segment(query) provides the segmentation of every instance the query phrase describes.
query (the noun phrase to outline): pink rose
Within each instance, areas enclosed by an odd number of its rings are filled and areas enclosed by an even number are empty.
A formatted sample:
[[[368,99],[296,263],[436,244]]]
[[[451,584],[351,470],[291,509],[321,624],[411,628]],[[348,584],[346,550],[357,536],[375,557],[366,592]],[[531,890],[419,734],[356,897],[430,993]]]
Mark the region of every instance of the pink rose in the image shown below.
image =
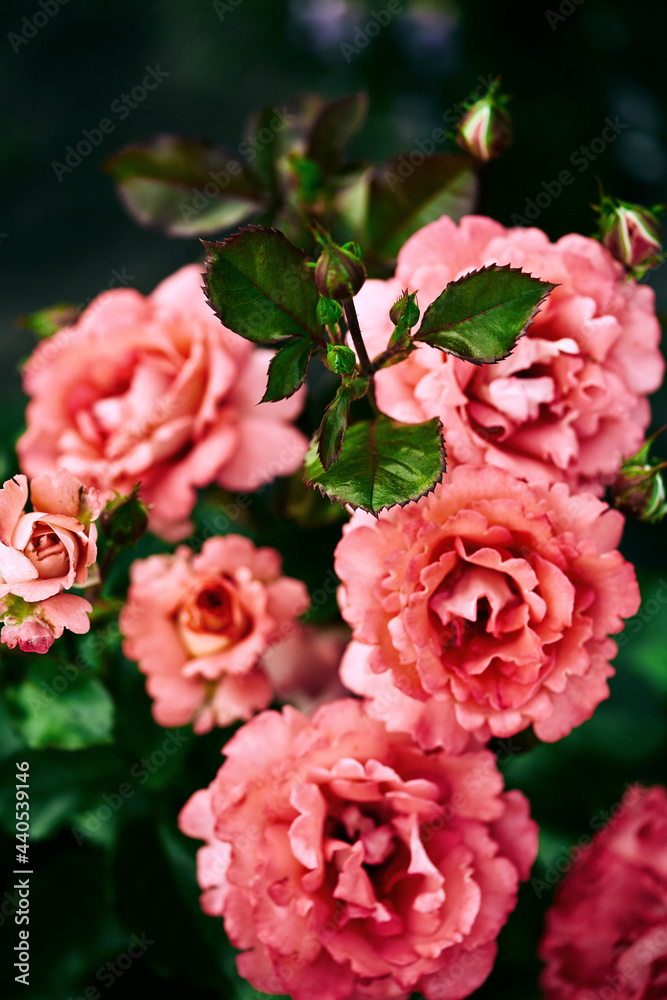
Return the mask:
[[[350,637],[349,629],[345,626],[318,627],[309,625],[303,625],[296,628],[285,640],[271,646],[263,656],[263,666],[274,692],[281,700],[289,702],[305,713],[323,703],[344,696],[346,692],[339,678],[338,672],[342,655]]]
[[[5,623],[0,640],[12,649],[18,644],[22,650],[44,653],[65,628],[79,633],[88,631],[89,625],[86,613],[93,609],[83,598],[60,593],[76,584],[81,585],[87,581],[89,567],[95,562],[97,530],[93,522],[101,512],[96,490],[87,489],[65,468],[53,473],[43,473],[32,480],[30,487],[31,513],[24,510],[29,494],[27,479],[23,474],[5,482],[0,491],[0,616]]]
[[[350,690],[369,697],[371,713],[386,720],[389,729],[411,731],[426,748],[441,745],[450,751],[465,749],[471,736],[484,742],[492,735],[506,738],[532,724],[539,739],[553,742],[590,717],[598,703],[609,695],[606,679],[615,672],[608,661],[617,651],[608,635],[624,628],[622,618],[636,614],[641,602],[633,568],[615,549],[623,528],[623,517],[589,493],[571,497],[565,484],[526,483],[497,468],[460,466],[430,495],[403,508],[394,507],[377,519],[358,511],[345,528],[336,552],[335,570],[343,583],[338,596],[343,616],[353,627],[353,640],[344,657],[340,675]]]
[[[150,529],[171,542],[184,538],[191,529],[188,518],[196,498],[196,488],[215,481],[228,490],[254,490],[277,476],[295,472],[302,460],[308,442],[290,423],[303,407],[302,391],[285,401],[257,405],[264,394],[270,352],[258,349],[223,327],[204,300],[200,268],[194,264],[177,271],[146,298],[133,289],[113,289],[95,298],[74,326],[64,328],[38,346],[24,368],[24,387],[32,399],[27,409],[27,430],[17,444],[21,467],[30,475],[64,465],[111,498],[114,490],[126,495],[140,480],[143,500],[151,506]]]
[[[623,457],[633,454],[641,444],[651,416],[646,396],[661,385],[665,363],[659,350],[660,327],[655,314],[653,289],[626,280],[625,270],[598,241],[571,233],[553,245],[538,228],[508,230],[488,218],[469,216],[457,225],[446,216],[413,234],[399,253],[396,277],[387,281],[367,281],[357,299],[361,326],[371,357],[385,348],[393,326],[387,313],[404,288],[416,292],[422,313],[451,280],[491,263],[510,264],[542,279],[558,283],[509,358],[494,365],[475,366],[429,347],[420,347],[405,362],[379,372],[375,380],[379,409],[398,420],[415,423],[437,415],[443,420],[450,469],[455,463],[492,464],[523,478],[567,482],[573,490],[585,486],[598,492],[615,477]]]
[[[272,548],[257,548],[247,538],[237,535],[208,538],[198,556],[185,546],[178,547],[174,555],[157,555],[133,562],[127,603],[118,620],[124,638],[123,651],[148,676],[147,691],[154,700],[153,713],[158,724],[178,727],[193,720],[195,731],[200,733],[247,718],[270,703],[273,689],[260,663],[270,645],[289,635],[297,626],[296,617],[306,611],[310,602],[303,582],[282,575],[280,554]]]
[[[365,716],[361,703],[348,698],[321,706],[311,720],[291,708],[264,712],[242,727],[224,748],[227,758],[209,789],[196,792],[180,813],[180,827],[187,835],[207,840],[197,859],[204,912],[224,917],[228,937],[243,953],[237,957],[238,972],[262,993],[291,995],[295,1000],[334,1000],[407,999],[415,989],[429,1000],[461,1000],[485,980],[495,959],[497,935],[515,905],[518,881],[527,878],[537,850],[537,830],[520,791],[502,792],[502,780],[490,751],[450,756],[441,751],[425,754],[407,734],[389,734],[382,724]]]
[[[627,791],[617,813],[580,856],[557,890],[554,904],[547,913],[545,934],[540,947],[541,958],[548,964],[540,979],[546,1000],[659,1000],[667,996],[667,795],[663,787],[643,788],[635,786]]]
[[[31,604],[9,597],[0,600],[0,615],[4,623],[0,637],[0,642],[13,649],[18,644],[22,651],[42,654],[48,652],[54,640],[62,635],[65,628],[77,634],[86,634],[91,626],[87,615],[93,610],[91,604],[83,598],[67,593],[62,593],[45,600]]]

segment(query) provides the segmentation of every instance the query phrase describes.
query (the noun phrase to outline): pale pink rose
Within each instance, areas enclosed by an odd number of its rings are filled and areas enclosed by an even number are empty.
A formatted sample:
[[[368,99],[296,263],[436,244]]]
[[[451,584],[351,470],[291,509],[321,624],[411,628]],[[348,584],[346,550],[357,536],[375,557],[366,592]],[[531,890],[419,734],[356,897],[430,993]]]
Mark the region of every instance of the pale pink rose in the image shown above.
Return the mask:
[[[150,529],[170,541],[181,540],[192,530],[188,518],[196,498],[196,488],[215,481],[232,492],[254,490],[277,476],[294,472],[303,460],[307,440],[291,423],[304,406],[302,390],[287,400],[257,405],[264,394],[271,351],[260,350],[223,327],[205,301],[200,268],[194,264],[177,271],[146,297],[131,289],[115,289],[102,293],[88,307],[74,326],[64,328],[38,346],[24,367],[24,388],[32,398],[27,409],[27,430],[16,445],[22,468],[30,475],[64,466],[111,498],[114,490],[126,495],[138,481],[142,483],[142,498],[150,507]]]
[[[283,575],[280,554],[272,548],[256,548],[248,538],[233,534],[208,539],[197,556],[187,546],[179,546],[174,555],[157,555],[133,562],[127,602],[118,621],[124,637],[123,651],[147,676],[147,691],[154,700],[153,713],[159,725],[180,726],[192,721],[196,732],[200,733],[247,718],[270,703],[273,689],[262,667],[262,658],[272,644],[279,642],[295,630],[297,617],[308,609],[309,599],[303,582]]]
[[[554,904],[547,913],[545,934],[540,947],[540,956],[548,964],[540,979],[545,1000],[663,1000],[667,995],[667,793],[659,786],[648,789],[633,785],[626,793],[616,815],[579,856],[557,890]]]
[[[335,569],[342,582],[338,597],[343,616],[353,628],[353,640],[344,656],[340,675],[349,689],[370,699],[370,713],[386,720],[390,729],[411,731],[425,747],[442,746],[451,751],[465,749],[471,736],[485,742],[490,736],[507,737],[532,725],[539,739],[555,742],[591,716],[598,703],[608,696],[607,678],[615,673],[609,662],[617,647],[608,636],[623,629],[623,618],[636,614],[641,600],[633,568],[615,548],[622,533],[623,516],[587,492],[571,497],[565,484],[528,484],[495,467],[458,466],[435,492],[403,508],[395,507],[376,518],[358,511],[345,527],[336,551]]]
[[[241,728],[223,750],[228,757],[209,788],[195,793],[181,812],[179,824],[185,834],[208,841],[197,857],[204,912],[223,917],[230,941],[243,952],[237,959],[238,971],[259,991],[306,1000],[407,999],[414,990],[431,1000],[461,1000],[479,986],[490,972],[496,953],[496,937],[515,905],[519,879],[527,878],[537,850],[537,826],[528,816],[528,803],[519,791],[502,792],[502,779],[489,750],[454,756],[439,751],[426,754],[406,733],[393,734],[364,714],[362,703],[348,698],[321,706],[310,719],[288,706],[281,712],[265,711]]]
[[[660,327],[655,314],[653,289],[626,280],[626,271],[598,241],[571,233],[552,244],[540,229],[506,228],[486,217],[468,216],[457,225],[448,216],[427,225],[410,238],[399,253],[395,277],[387,281],[368,280],[356,299],[362,330],[371,357],[385,348],[392,329],[388,310],[404,288],[417,292],[422,314],[450,281],[490,264],[511,265],[557,285],[508,359],[493,365],[476,366],[423,345],[404,362],[379,372],[375,379],[378,408],[398,420],[416,423],[438,415],[443,422],[449,464],[493,464],[529,480],[565,481],[576,491],[582,486],[599,492],[613,480],[624,456],[632,455],[641,444],[651,416],[646,396],[661,385],[665,364],[659,349]]]
[[[320,626],[300,625],[283,641],[272,645],[263,656],[263,666],[273,690],[280,700],[290,703],[305,713],[326,702],[334,700],[346,694],[339,677],[339,669],[341,658],[350,638],[349,629],[345,626]]]

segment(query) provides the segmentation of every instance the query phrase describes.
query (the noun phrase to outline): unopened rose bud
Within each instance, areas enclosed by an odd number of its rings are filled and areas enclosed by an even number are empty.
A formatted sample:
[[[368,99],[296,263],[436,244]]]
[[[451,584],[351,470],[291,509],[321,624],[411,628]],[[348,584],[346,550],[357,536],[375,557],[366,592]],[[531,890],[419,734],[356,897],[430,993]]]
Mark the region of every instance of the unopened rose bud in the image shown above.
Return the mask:
[[[401,326],[407,328],[412,328],[419,321],[420,311],[416,301],[416,293],[409,293],[405,290],[395,304],[391,307],[389,315],[391,320],[395,326]]]
[[[125,547],[134,545],[146,533],[148,522],[148,515],[146,507],[138,498],[138,486],[129,496],[118,496],[107,504],[100,518],[100,524],[105,536],[109,542],[117,547]]]
[[[509,97],[497,94],[499,81],[494,81],[486,95],[468,107],[458,126],[457,135],[457,145],[477,159],[485,162],[498,157],[510,146],[513,136],[512,121],[505,107]]]
[[[353,350],[346,346],[328,344],[327,348],[326,365],[334,372],[338,374],[348,374],[354,371],[357,361],[356,355]]]
[[[653,434],[638,452],[624,462],[612,490],[614,506],[627,516],[631,516],[652,523],[658,523],[667,513],[666,489],[661,470],[667,468],[667,462],[650,459],[649,454],[650,448],[657,434]]]
[[[356,244],[337,245],[327,237],[319,237],[324,247],[315,267],[315,282],[322,296],[341,302],[353,298],[360,290],[366,279],[366,270],[358,255],[358,248]]]
[[[336,326],[342,317],[343,313],[343,309],[339,302],[329,298],[321,297],[318,302],[317,309],[317,316],[321,323],[327,327]]]
[[[76,306],[63,303],[59,303],[51,307],[40,310],[20,319],[19,325],[28,329],[38,337],[45,340],[63,327],[73,325],[79,317],[81,310]]]
[[[600,216],[600,239],[614,257],[630,269],[641,268],[646,270],[661,260],[661,226],[655,214],[662,206],[657,206],[652,209],[618,200],[604,195],[598,209]]]

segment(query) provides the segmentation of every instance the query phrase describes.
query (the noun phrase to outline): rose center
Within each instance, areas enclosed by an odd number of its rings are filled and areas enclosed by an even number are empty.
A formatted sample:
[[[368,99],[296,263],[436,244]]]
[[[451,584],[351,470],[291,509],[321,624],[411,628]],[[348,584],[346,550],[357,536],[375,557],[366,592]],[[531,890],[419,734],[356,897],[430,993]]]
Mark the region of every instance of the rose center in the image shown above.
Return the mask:
[[[211,655],[239,642],[248,634],[251,628],[251,620],[241,600],[233,580],[220,578],[201,584],[182,607],[177,616],[179,631],[188,651],[194,656]]]
[[[23,552],[37,570],[40,578],[45,579],[51,579],[67,575],[70,563],[69,555],[62,540],[48,526],[37,523],[30,540]]]

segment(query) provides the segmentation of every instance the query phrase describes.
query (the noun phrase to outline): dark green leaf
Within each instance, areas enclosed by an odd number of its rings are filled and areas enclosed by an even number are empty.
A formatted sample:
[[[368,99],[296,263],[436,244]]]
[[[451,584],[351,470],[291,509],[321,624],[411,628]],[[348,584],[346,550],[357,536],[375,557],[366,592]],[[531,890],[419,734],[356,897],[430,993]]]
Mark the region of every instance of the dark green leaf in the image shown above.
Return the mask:
[[[268,345],[275,345],[292,337],[320,339],[322,326],[317,316],[318,292],[304,252],[296,247],[278,230],[250,226],[221,243],[202,241],[208,253],[206,281],[209,301],[225,326],[254,343]]]
[[[190,236],[214,232],[236,225],[265,207],[266,199],[258,180],[237,152],[227,148],[172,135],[160,135],[146,142],[125,147],[107,161],[103,167],[117,182],[119,194],[129,214],[142,225],[154,227],[176,236]]]
[[[351,138],[359,129],[365,120],[368,109],[368,97],[364,91],[326,104],[320,112],[311,130],[306,155],[321,166],[324,176],[329,176],[336,172],[341,163],[344,151]]]
[[[351,396],[349,389],[341,385],[336,395],[325,411],[318,433],[318,442],[317,453],[324,470],[328,471],[337,460],[340,454],[346,432]]]
[[[194,991],[199,987],[218,988],[223,996],[229,996],[235,973],[233,952],[224,935],[221,920],[206,916],[200,909],[194,854],[200,843],[187,839],[175,830],[175,816],[170,816],[169,825],[161,823],[155,827],[151,821],[134,819],[121,825],[112,861],[112,873],[115,910],[129,931],[139,929],[152,944],[141,958],[148,966],[171,981],[188,975]],[[182,913],[182,919],[174,919],[174,912]]]
[[[67,753],[60,749],[42,749],[38,752],[19,750],[0,765],[0,819],[7,830],[15,834],[14,800],[15,792],[13,777],[16,771],[15,761],[28,760],[31,764],[30,784],[31,840],[40,840],[53,834],[58,830],[76,823],[77,817],[84,817],[86,813],[98,832],[107,825],[96,821],[98,810],[105,805],[102,794],[117,787],[128,778],[128,763],[114,746],[87,747],[75,753]]]
[[[421,227],[445,214],[456,220],[473,209],[477,190],[477,180],[471,158],[450,154],[443,154],[425,157],[419,163],[420,152],[413,165],[410,161],[410,154],[401,154],[375,169],[371,180],[367,224],[367,244],[364,248],[368,253],[381,258],[394,258],[406,239]]]
[[[376,420],[360,422],[348,428],[339,458],[329,471],[325,471],[318,456],[318,446],[316,437],[311,443],[305,462],[305,481],[333,500],[376,514],[384,508],[418,499],[432,490],[441,479],[446,467],[441,422],[436,418],[420,424],[403,424],[381,414]]]
[[[476,364],[494,363],[508,356],[515,345],[516,339],[524,333],[540,305],[555,285],[541,281],[518,269],[494,264],[449,283],[445,289],[427,309],[414,339]]]
[[[56,669],[51,659],[31,660],[25,680],[9,694],[10,702],[19,710],[15,722],[26,742],[32,749],[49,746],[72,750],[93,745],[111,742],[114,717],[114,704],[105,687],[95,678],[71,665],[63,672]]]
[[[245,137],[239,148],[243,153],[267,191],[274,195],[278,190],[278,183],[276,169],[276,162],[281,151],[281,145],[278,135],[287,128],[289,124],[277,108],[266,105],[253,114],[245,130]]]
[[[269,366],[267,387],[262,402],[275,401],[289,397],[302,385],[305,380],[311,355],[316,345],[313,342],[300,337],[296,337],[278,345],[277,351]]]

